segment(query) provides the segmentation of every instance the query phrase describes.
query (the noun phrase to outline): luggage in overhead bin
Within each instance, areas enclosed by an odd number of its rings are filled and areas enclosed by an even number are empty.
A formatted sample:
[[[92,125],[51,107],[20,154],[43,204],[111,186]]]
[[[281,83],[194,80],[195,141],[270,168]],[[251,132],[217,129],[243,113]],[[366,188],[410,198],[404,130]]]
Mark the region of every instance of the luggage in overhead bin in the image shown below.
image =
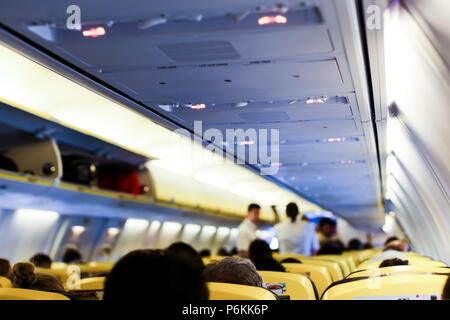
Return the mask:
[[[132,170],[125,171],[108,171],[99,173],[98,182],[99,188],[107,189],[137,195],[140,193],[140,185],[138,177],[136,171]]]
[[[94,161],[88,158],[80,156],[74,155],[68,156],[62,156],[63,168],[63,175],[62,180],[75,183],[89,186],[95,178],[96,174],[96,167]]]
[[[18,168],[14,161],[9,158],[4,156],[0,154],[0,169],[10,171],[17,172],[18,170]]]

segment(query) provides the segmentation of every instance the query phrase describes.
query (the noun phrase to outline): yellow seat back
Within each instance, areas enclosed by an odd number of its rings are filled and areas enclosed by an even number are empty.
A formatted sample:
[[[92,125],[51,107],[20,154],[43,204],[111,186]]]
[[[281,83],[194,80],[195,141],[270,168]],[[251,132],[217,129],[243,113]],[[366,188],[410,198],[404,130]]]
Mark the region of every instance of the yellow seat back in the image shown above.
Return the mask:
[[[79,288],[74,288],[68,291],[77,296],[82,300],[99,300],[103,299],[104,289],[105,277],[94,277],[90,278],[85,278],[80,280],[80,284]]]
[[[10,288],[12,287],[12,283],[11,283],[10,279],[9,279],[5,277],[0,276],[0,288]]]
[[[319,296],[323,293],[328,286],[333,282],[330,274],[327,269],[323,266],[305,263],[282,263],[286,270],[286,272],[293,273],[301,274],[311,279],[314,283],[317,289]]]
[[[279,296],[289,296],[289,300],[315,300],[317,299],[312,282],[307,277],[300,274],[284,272],[264,271],[258,271],[262,277],[266,285],[266,288],[271,289],[270,285],[284,284],[283,288],[285,292],[274,292]]]
[[[259,287],[254,286],[250,286],[235,284],[212,282],[207,283],[209,290],[209,300],[277,300],[276,296],[272,292],[267,289]]]
[[[324,266],[326,267],[332,278],[332,281],[336,281],[341,280],[344,278],[343,272],[340,266],[337,262],[328,260],[321,260],[296,254],[286,254],[284,255],[279,255],[277,259],[280,263],[283,259],[290,258],[295,258],[299,260],[303,263],[319,265]]]
[[[40,273],[47,274],[51,275],[59,279],[63,285],[65,284],[67,279],[67,278],[71,275],[66,272],[66,268],[54,269],[50,269],[46,268],[36,267],[35,270],[36,273]]]
[[[344,274],[344,276],[346,276],[351,272],[351,268],[348,261],[346,257],[342,255],[333,255],[329,254],[331,255],[320,255],[309,257],[312,259],[333,261],[339,263],[340,266]]]
[[[431,267],[447,267],[447,266],[444,262],[431,260],[417,259],[408,259],[408,265],[414,266]],[[361,264],[357,267],[357,270],[362,270],[378,268],[382,261],[376,261],[374,262],[368,261]]]
[[[50,292],[34,290],[27,289],[11,288],[0,288],[0,300],[70,300],[69,298],[61,294]]]
[[[414,299],[427,300],[439,299],[449,275],[434,275],[419,274],[415,275],[405,274],[397,274],[395,275],[346,279],[334,284],[328,288],[322,296],[322,300],[410,300]]]
[[[395,266],[379,268],[372,268],[364,270],[359,270],[354,272],[347,276],[347,279],[351,278],[362,277],[367,277],[381,275],[403,274],[424,273],[450,273],[450,268],[440,267],[433,267],[410,265],[398,265],[400,266]]]
[[[115,264],[111,262],[91,262],[86,264],[78,265],[81,273],[109,273]]]

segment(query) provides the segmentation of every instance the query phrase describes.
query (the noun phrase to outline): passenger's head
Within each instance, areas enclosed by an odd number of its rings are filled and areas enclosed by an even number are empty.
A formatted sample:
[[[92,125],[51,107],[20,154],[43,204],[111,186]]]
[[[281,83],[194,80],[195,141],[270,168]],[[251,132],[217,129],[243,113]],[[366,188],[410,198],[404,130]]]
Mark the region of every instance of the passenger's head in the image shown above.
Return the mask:
[[[47,268],[47,269],[51,268],[52,261],[50,257],[48,255],[41,253],[37,253],[30,258],[30,262],[34,264],[37,267],[43,268]]]
[[[319,231],[326,236],[329,237],[333,236],[336,232],[336,222],[333,220],[329,218],[322,218],[319,222],[318,227]]]
[[[450,300],[450,276],[449,276],[444,287],[442,295],[442,300]]]
[[[66,263],[78,264],[82,263],[82,258],[81,254],[77,249],[70,247],[66,249],[63,255],[63,262]]]
[[[229,256],[230,254],[225,248],[221,247],[221,249],[220,247],[217,253],[220,256]]]
[[[207,300],[209,293],[201,270],[195,266],[188,260],[178,257],[170,252],[159,250],[135,250],[122,257],[115,265],[107,277],[105,282],[104,295],[104,300],[144,300],[148,301],[161,300]]]
[[[211,256],[211,251],[208,249],[202,249],[199,253],[201,257],[207,257]]]
[[[258,256],[253,256],[251,260],[255,266],[257,270],[262,271],[273,271],[284,272],[286,271],[284,267],[276,260],[270,256],[264,255],[260,255]]]
[[[403,252],[407,252],[409,249],[409,247],[407,243],[403,241],[399,240],[395,240],[390,242],[389,242],[387,246],[384,247],[383,251],[392,250]]]
[[[248,206],[247,217],[249,220],[255,224],[259,223],[260,217],[260,213],[261,207],[257,204],[253,203]]]
[[[249,259],[239,258],[227,257],[219,261],[209,264],[205,268],[204,273],[206,282],[217,282],[238,284],[262,287],[263,285],[263,280],[253,263]]]
[[[286,207],[286,216],[290,218],[291,222],[295,222],[299,213],[299,209],[296,203],[290,202]]]
[[[391,259],[387,259],[383,260],[379,266],[379,268],[394,266],[401,265],[408,265],[408,260],[404,260],[397,258],[393,258]]]
[[[4,259],[0,259],[0,276],[5,277],[9,277],[11,276],[11,272],[12,270],[11,266],[9,262],[9,260]]]
[[[14,265],[12,273],[13,277],[13,287],[16,288],[29,289],[47,291],[65,292],[64,288],[58,279],[51,275],[39,273],[35,273],[35,268],[33,264],[29,262],[19,262]]]
[[[266,241],[259,239],[255,239],[250,243],[249,250],[249,256],[251,260],[253,256],[265,255],[272,256],[272,252],[269,246]]]
[[[169,246],[166,250],[167,251],[181,258],[189,260],[193,265],[201,269],[205,268],[204,267],[204,264],[202,259],[199,253],[191,246],[190,245],[183,242],[176,242]]]
[[[341,243],[338,241],[328,241],[321,245],[321,246],[318,252],[317,251],[317,255],[334,254],[342,254],[343,250],[343,248],[342,243]]]
[[[279,263],[302,263],[301,261],[295,258],[291,257],[287,258],[286,258],[280,261],[282,262]]]
[[[363,244],[362,243],[359,239],[355,238],[352,238],[348,243],[348,247],[347,245],[348,250],[361,250],[363,248]]]
[[[394,241],[399,240],[399,238],[395,236],[391,236],[393,237],[389,237],[385,242],[384,245],[387,246],[390,242]]]

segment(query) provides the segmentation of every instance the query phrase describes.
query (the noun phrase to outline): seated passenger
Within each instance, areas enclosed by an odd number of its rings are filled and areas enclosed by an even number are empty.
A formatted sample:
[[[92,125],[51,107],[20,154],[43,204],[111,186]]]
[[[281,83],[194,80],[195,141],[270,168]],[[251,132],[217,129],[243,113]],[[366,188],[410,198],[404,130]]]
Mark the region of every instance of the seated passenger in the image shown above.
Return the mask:
[[[349,241],[347,246],[347,250],[362,250],[363,246],[363,244],[360,239],[354,238],[350,240]]]
[[[36,290],[56,292],[65,292],[64,288],[61,283],[58,279],[51,275],[39,273],[35,273],[35,268],[33,264],[29,262],[19,262],[14,265],[12,273],[13,280],[12,282],[14,288],[31,289]]]
[[[230,254],[225,248],[221,247],[221,249],[220,247],[217,254],[220,256],[230,256]]]
[[[322,244],[319,251],[318,250],[317,255],[339,254],[342,254],[343,250],[343,244],[339,241],[330,241],[322,243]]]
[[[81,264],[83,263],[81,254],[76,248],[68,247],[65,251],[63,255],[63,262],[69,264]]]
[[[12,279],[11,278],[12,274],[12,270],[11,266],[9,262],[9,260],[4,259],[0,259],[0,276],[8,278]]]
[[[169,246],[166,250],[166,251],[171,253],[181,258],[189,260],[191,263],[202,270],[203,270],[204,266],[203,260],[202,259],[199,253],[192,247],[190,245],[183,242],[176,242]]]
[[[50,257],[48,255],[41,253],[37,253],[30,258],[30,262],[34,264],[37,267],[49,269],[51,268],[52,261]]]
[[[295,258],[289,257],[290,258],[286,258],[279,262],[283,264],[284,263],[302,263],[301,261]]]
[[[271,257],[266,255],[262,255],[258,256],[254,256],[251,260],[255,266],[258,271],[272,271],[283,272],[287,271],[285,269],[278,261]]]
[[[449,276],[444,287],[441,299],[444,300],[450,300],[450,276]]]
[[[316,253],[319,248],[319,242],[314,226],[304,215],[300,220],[299,217],[300,212],[298,206],[294,203],[289,203],[286,207],[286,214],[288,219],[275,225],[276,238],[277,237],[279,241],[280,254],[285,254],[294,253],[309,256]]]
[[[104,299],[121,301],[128,300],[144,300],[150,303],[163,300],[167,301],[178,300],[207,300],[209,295],[208,289],[201,270],[185,259],[180,258],[169,252],[161,250],[134,250],[123,257],[116,263],[111,271],[106,278],[104,290]]]
[[[385,241],[384,246],[387,246],[390,242],[400,240],[398,237],[394,236],[393,236],[391,237],[390,237]]]
[[[210,257],[211,255],[211,251],[208,249],[202,249],[200,252],[200,256],[203,257]]]
[[[391,259],[396,258],[403,260],[408,260],[408,258],[405,254],[401,253],[404,252],[408,251],[408,244],[400,240],[395,240],[390,242],[389,242],[387,246],[383,249],[383,252],[377,255],[370,260],[371,262],[375,262],[382,261],[387,259]]]
[[[279,271],[284,272],[285,268],[277,261],[272,257],[272,251],[266,241],[258,239],[252,241],[249,247],[249,257],[255,266],[257,270],[266,271]]]
[[[239,258],[227,257],[219,261],[206,265],[204,272],[206,282],[217,282],[238,284],[262,287],[264,287],[264,282],[253,263],[249,259]]]
[[[394,259],[389,259],[383,260],[379,266],[379,268],[394,266],[399,265],[408,265],[408,260],[403,260],[396,258],[392,258]]]

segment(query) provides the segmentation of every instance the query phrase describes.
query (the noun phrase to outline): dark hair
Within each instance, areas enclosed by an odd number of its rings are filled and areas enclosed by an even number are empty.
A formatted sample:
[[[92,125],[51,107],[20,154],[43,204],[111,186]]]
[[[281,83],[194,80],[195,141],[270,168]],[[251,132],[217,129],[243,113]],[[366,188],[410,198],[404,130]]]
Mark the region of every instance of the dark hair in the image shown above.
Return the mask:
[[[279,263],[302,263],[301,261],[295,258],[289,257],[290,258],[286,258],[280,261],[282,262]]]
[[[259,239],[255,239],[250,243],[249,250],[249,255],[250,259],[255,256],[268,255],[266,256],[272,257],[272,252],[269,246],[266,241]]]
[[[8,277],[10,274],[11,270],[11,266],[9,260],[3,259],[0,258],[0,276],[4,277]]]
[[[169,252],[161,250],[134,250],[123,257],[117,262],[106,278],[104,290],[104,300],[144,300],[148,301],[157,300],[207,300],[209,295],[208,289],[201,271],[190,262],[188,260],[180,258]]]
[[[449,276],[444,287],[442,295],[442,300],[450,300],[450,276]]]
[[[18,288],[38,290],[46,291],[59,292],[65,292],[64,288],[58,279],[51,275],[47,274],[39,273],[35,273],[35,268],[33,264],[29,262],[19,262],[14,265],[13,270],[13,287]]]
[[[296,203],[290,202],[286,207],[286,212],[287,216],[291,219],[292,222],[295,222],[297,217],[299,213],[299,209]]]
[[[394,266],[399,265],[408,265],[408,260],[404,260],[397,258],[393,258],[391,259],[387,259],[383,260],[379,266],[379,268]]]
[[[394,241],[399,240],[399,238],[395,236],[391,236],[393,237],[390,237],[385,241],[384,246],[385,246],[390,242]]]
[[[332,254],[342,254],[343,250],[343,246],[341,242],[339,241],[328,241],[324,243],[323,243],[320,249],[317,253],[317,255]]]
[[[202,249],[199,254],[200,254],[201,257],[207,257],[211,256],[211,251],[208,249]]]
[[[262,271],[272,271],[285,272],[285,269],[280,263],[270,256],[266,255],[256,255],[258,256],[253,256],[252,259],[251,259],[257,270]]]
[[[64,263],[80,263],[82,262],[82,258],[81,254],[77,249],[73,248],[67,248],[65,251],[62,259]]]
[[[261,208],[260,205],[259,205],[255,203],[251,203],[248,207],[248,210],[249,212],[255,209],[259,209]]]
[[[349,240],[347,248],[349,249],[347,250],[361,250],[363,248],[363,244],[362,243],[359,239],[355,238],[354,238],[350,240]]]
[[[230,256],[230,254],[225,248],[221,247],[221,249],[220,247],[217,253],[220,256]]]
[[[371,249],[375,247],[370,243],[366,243],[363,245],[363,249]]]
[[[189,260],[193,265],[201,269],[205,268],[204,267],[204,264],[202,259],[199,253],[191,246],[190,245],[183,242],[176,242],[169,246],[166,250],[166,251],[171,253],[181,258]]]
[[[36,267],[47,268],[51,268],[52,261],[50,257],[48,255],[41,253],[37,253],[31,257],[29,261],[35,265]]]
[[[328,224],[332,226],[332,227],[336,227],[336,221],[332,219],[328,218],[324,217],[326,218],[321,218],[318,224],[319,228],[321,228],[325,225]]]

